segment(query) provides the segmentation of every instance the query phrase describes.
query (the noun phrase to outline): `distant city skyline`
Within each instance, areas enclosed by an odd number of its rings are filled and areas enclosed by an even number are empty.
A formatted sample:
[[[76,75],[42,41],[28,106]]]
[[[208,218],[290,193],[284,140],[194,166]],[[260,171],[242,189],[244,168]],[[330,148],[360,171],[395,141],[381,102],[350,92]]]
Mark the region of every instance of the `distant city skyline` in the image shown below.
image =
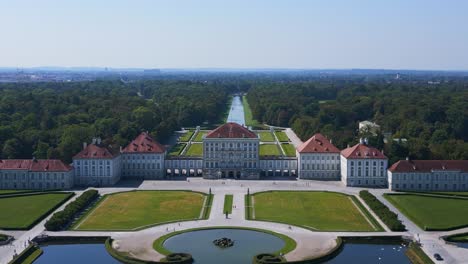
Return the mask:
[[[298,0],[288,1],[219,1],[211,0],[189,1],[109,1],[96,1],[21,0],[17,1],[0,1],[0,17],[2,40],[0,44],[0,68],[60,67],[158,68],[171,69],[379,69],[468,71],[468,15],[468,1],[413,0],[375,1],[370,0],[348,1],[343,0],[313,1]]]

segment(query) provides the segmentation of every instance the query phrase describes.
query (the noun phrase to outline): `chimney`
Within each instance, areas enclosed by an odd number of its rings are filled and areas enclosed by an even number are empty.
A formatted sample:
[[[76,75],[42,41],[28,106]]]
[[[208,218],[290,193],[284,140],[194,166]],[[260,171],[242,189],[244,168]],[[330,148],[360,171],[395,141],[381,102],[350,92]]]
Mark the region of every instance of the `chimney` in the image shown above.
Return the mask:
[[[87,146],[87,143],[85,142],[83,142],[83,148],[84,150]]]
[[[364,142],[367,146],[368,144],[368,138],[364,138]]]
[[[123,150],[121,145],[120,148],[120,153],[122,153],[122,149]]]
[[[33,162],[37,162],[37,160],[35,156],[33,156],[32,160]]]
[[[406,160],[407,161],[409,161],[409,157],[407,155]],[[382,150],[382,152],[383,152],[383,151]]]
[[[97,145],[100,145],[101,143],[101,139],[99,136],[97,139]]]
[[[364,142],[363,138],[360,138],[359,141],[360,144],[364,144]]]
[[[96,140],[98,140],[94,137],[92,140],[92,144],[96,144]]]

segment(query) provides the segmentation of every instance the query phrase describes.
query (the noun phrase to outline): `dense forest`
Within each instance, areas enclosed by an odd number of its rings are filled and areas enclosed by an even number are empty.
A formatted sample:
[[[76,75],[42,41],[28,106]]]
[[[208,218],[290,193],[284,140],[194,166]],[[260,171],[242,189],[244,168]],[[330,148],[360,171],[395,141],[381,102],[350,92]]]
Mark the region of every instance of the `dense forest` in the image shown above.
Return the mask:
[[[266,124],[292,127],[304,141],[318,131],[331,138],[338,147],[343,148],[358,141],[359,137],[368,137],[371,144],[385,151],[391,162],[408,157],[415,159],[468,159],[468,88],[466,82],[461,81],[444,83],[435,85],[421,82],[399,82],[387,83],[357,82],[342,83],[317,81],[292,84],[288,83],[265,83],[253,85],[247,95],[255,119]],[[381,126],[381,132],[376,136],[369,134],[359,136],[358,121],[371,120]],[[384,144],[384,134],[388,143]]]
[[[83,142],[88,142],[94,137],[101,137],[104,143],[115,147],[124,146],[142,131],[148,131],[159,140],[166,139],[174,131],[183,126],[194,126],[207,122],[212,124],[222,122],[229,96],[227,88],[213,83],[208,83],[185,81],[144,81],[125,84],[119,81],[93,81],[95,82],[63,83],[12,83],[0,85],[0,158],[58,158],[70,162],[73,155],[81,149]]]
[[[104,143],[115,147],[124,146],[142,131],[148,131],[160,141],[165,141],[173,132],[181,127],[220,124],[225,117],[230,95],[235,92],[246,92],[255,119],[264,124],[292,127],[304,141],[318,131],[325,134],[341,149],[357,142],[360,137],[368,137],[371,144],[385,151],[391,162],[408,157],[416,159],[468,159],[468,81],[458,76],[448,78],[416,76],[407,81],[393,81],[391,76],[369,78],[363,75],[342,77],[297,75],[283,76],[272,73],[268,75],[234,74],[224,75],[220,74],[189,76],[183,75],[179,79],[139,80],[124,82],[117,80],[103,80],[83,82],[55,83],[0,83],[0,158],[59,158],[69,162],[72,156],[80,150],[84,141],[88,142],[94,137],[101,137]],[[381,126],[381,132],[376,135],[358,133],[358,121],[372,120]],[[435,84],[427,82],[435,78],[442,81]]]

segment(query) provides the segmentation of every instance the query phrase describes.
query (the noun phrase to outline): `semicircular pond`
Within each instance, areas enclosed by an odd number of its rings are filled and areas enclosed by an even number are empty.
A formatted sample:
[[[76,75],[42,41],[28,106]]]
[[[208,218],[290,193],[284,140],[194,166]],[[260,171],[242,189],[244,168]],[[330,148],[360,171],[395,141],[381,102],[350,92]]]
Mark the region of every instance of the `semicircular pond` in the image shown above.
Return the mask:
[[[163,245],[166,249],[172,252],[186,252],[191,254],[197,264],[208,264],[221,263],[228,264],[251,263],[254,256],[260,253],[267,253],[278,252],[285,246],[285,242],[277,236],[259,231],[240,229],[210,229],[206,230],[201,230],[191,231],[172,236],[165,241]],[[234,241],[232,246],[223,248],[215,245],[213,241],[222,238],[228,238]]]

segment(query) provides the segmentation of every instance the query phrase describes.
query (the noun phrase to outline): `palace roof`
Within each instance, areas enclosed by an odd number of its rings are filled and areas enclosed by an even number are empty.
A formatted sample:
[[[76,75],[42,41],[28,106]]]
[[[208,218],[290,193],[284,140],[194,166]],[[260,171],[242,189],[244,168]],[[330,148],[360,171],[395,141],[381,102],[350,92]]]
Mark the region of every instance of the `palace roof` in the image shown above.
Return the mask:
[[[341,155],[346,158],[349,159],[387,159],[387,157],[381,152],[375,148],[362,143],[358,143],[352,147],[349,147],[341,151]]]
[[[319,133],[313,135],[310,139],[305,142],[298,147],[297,150],[300,153],[340,153],[340,150],[331,143],[326,137]]]
[[[72,167],[63,163],[61,160],[51,159],[8,159],[6,160],[0,160],[0,169],[9,170],[26,170],[36,172],[48,172],[46,171],[54,172],[58,172],[71,171]]]
[[[245,127],[233,122],[229,122],[213,130],[207,134],[206,133],[206,138],[259,138],[256,134]]]
[[[112,154],[106,147],[99,146],[95,144],[89,144],[81,151],[72,158],[75,159],[111,159],[118,155],[116,155]]]
[[[389,169],[389,171],[394,172],[430,172],[434,170],[437,171],[457,171],[468,172],[468,160],[400,160],[392,165]]]
[[[122,152],[127,153],[164,153],[166,148],[156,141],[146,132],[143,132],[138,136],[128,145],[122,150]]]

